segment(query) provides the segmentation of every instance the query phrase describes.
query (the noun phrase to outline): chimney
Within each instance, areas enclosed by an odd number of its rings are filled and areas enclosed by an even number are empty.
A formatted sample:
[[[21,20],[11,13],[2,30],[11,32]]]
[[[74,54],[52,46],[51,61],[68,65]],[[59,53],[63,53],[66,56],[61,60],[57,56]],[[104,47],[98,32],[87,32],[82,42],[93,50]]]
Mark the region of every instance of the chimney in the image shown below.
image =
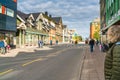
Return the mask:
[[[48,15],[48,12],[46,11],[45,10],[45,15],[49,16]]]
[[[50,18],[52,18],[52,15],[49,15]]]

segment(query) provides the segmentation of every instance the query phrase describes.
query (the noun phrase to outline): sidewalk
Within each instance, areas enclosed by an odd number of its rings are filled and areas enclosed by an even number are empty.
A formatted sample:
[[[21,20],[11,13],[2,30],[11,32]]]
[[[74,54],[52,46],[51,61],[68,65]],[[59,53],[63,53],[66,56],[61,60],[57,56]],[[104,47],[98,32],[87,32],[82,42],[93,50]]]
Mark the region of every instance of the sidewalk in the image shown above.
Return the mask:
[[[85,51],[85,55],[83,64],[82,68],[81,79],[79,80],[104,80],[104,63],[105,53],[99,51],[99,49],[96,45],[95,50],[92,54],[91,51],[90,53],[89,46],[87,46]]]
[[[20,52],[35,52],[35,50],[48,50],[53,49],[46,46],[43,46],[43,48],[38,48],[38,46],[28,46],[30,47],[26,46],[28,47],[20,48],[12,49],[8,52],[5,54],[1,54],[0,52],[0,57],[16,57],[19,53]]]
[[[23,48],[20,48],[12,49],[8,52],[5,54],[1,54],[0,52],[0,57],[16,57],[19,53],[20,52],[35,52],[35,50],[49,50],[53,48],[50,48],[57,45],[52,45],[53,46],[49,45],[45,45],[47,46],[43,46],[43,48],[38,48],[38,46],[27,46]],[[58,44],[58,45],[65,44],[69,44],[67,43],[62,43],[62,42]]]

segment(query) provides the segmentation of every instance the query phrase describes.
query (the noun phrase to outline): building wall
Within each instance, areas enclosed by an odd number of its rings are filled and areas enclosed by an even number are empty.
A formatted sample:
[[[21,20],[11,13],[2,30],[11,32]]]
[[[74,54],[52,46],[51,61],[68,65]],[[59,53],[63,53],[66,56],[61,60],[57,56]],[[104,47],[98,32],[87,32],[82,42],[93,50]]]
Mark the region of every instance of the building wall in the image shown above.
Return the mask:
[[[111,27],[113,25],[120,25],[120,0],[100,0],[100,11],[101,17],[100,15],[101,21],[101,38],[103,39],[100,39],[104,42],[105,42],[107,38],[106,33],[109,27]]]
[[[109,26],[116,24],[119,20],[120,22],[120,0],[106,0],[106,21],[107,27],[111,27]]]
[[[15,1],[11,0],[0,0],[0,30],[5,30],[12,31],[16,31],[16,17],[17,3]]]
[[[98,18],[94,19],[94,21],[90,23],[90,38],[94,38],[94,35],[96,31],[101,31],[100,30],[100,20],[101,19]],[[97,32],[99,33],[101,32]]]
[[[56,26],[56,40],[59,40],[57,41],[62,42],[63,38],[63,33],[62,24],[56,24],[55,28]]]
[[[0,0],[0,41],[4,39],[6,40],[7,44],[8,44],[12,47],[14,44],[15,46],[15,39],[14,35],[15,37],[16,27],[16,15],[17,5],[17,1],[15,0]]]
[[[105,7],[105,0],[100,0],[100,25],[101,29],[105,28],[106,26],[106,13],[105,10],[106,12]]]
[[[51,41],[52,39],[53,44],[55,44],[56,40],[55,34],[56,30],[53,28],[51,28],[49,32],[49,37]]]
[[[90,28],[90,38],[94,39],[93,38],[93,37],[95,30],[95,26],[92,22]]]

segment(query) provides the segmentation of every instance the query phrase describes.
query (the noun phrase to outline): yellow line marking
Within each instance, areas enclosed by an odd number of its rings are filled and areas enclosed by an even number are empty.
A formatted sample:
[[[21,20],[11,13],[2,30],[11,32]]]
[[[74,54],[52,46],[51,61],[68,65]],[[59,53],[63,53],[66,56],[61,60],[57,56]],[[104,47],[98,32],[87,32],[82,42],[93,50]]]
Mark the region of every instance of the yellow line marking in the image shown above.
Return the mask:
[[[36,62],[44,59],[40,58],[38,59],[36,59],[26,63],[22,65],[23,67],[33,63],[34,62]]]
[[[23,67],[33,63],[34,62],[36,62],[42,60],[46,60],[42,58],[38,58],[38,59],[33,60],[24,64],[22,64]],[[45,56],[47,57],[51,57],[56,56],[60,53],[66,50],[65,48],[64,50],[56,52],[56,53]]]
[[[13,69],[9,69],[9,70],[2,72],[0,72],[0,76],[4,75],[5,74],[9,73],[13,71]]]

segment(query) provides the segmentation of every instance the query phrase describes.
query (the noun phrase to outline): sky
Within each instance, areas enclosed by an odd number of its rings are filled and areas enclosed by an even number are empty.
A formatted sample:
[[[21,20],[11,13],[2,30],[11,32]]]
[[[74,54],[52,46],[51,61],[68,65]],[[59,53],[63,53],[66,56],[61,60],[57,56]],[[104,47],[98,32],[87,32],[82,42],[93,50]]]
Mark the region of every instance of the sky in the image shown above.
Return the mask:
[[[48,13],[49,14],[53,16],[54,17],[62,17],[63,24],[64,24],[65,26],[66,24],[69,29],[75,29],[79,35],[80,35],[84,38],[88,38],[89,37],[90,29],[90,22],[91,22],[96,18],[98,18],[100,14],[99,13],[99,0],[18,0],[18,10],[19,10],[26,13],[40,12],[44,12],[47,11]]]

